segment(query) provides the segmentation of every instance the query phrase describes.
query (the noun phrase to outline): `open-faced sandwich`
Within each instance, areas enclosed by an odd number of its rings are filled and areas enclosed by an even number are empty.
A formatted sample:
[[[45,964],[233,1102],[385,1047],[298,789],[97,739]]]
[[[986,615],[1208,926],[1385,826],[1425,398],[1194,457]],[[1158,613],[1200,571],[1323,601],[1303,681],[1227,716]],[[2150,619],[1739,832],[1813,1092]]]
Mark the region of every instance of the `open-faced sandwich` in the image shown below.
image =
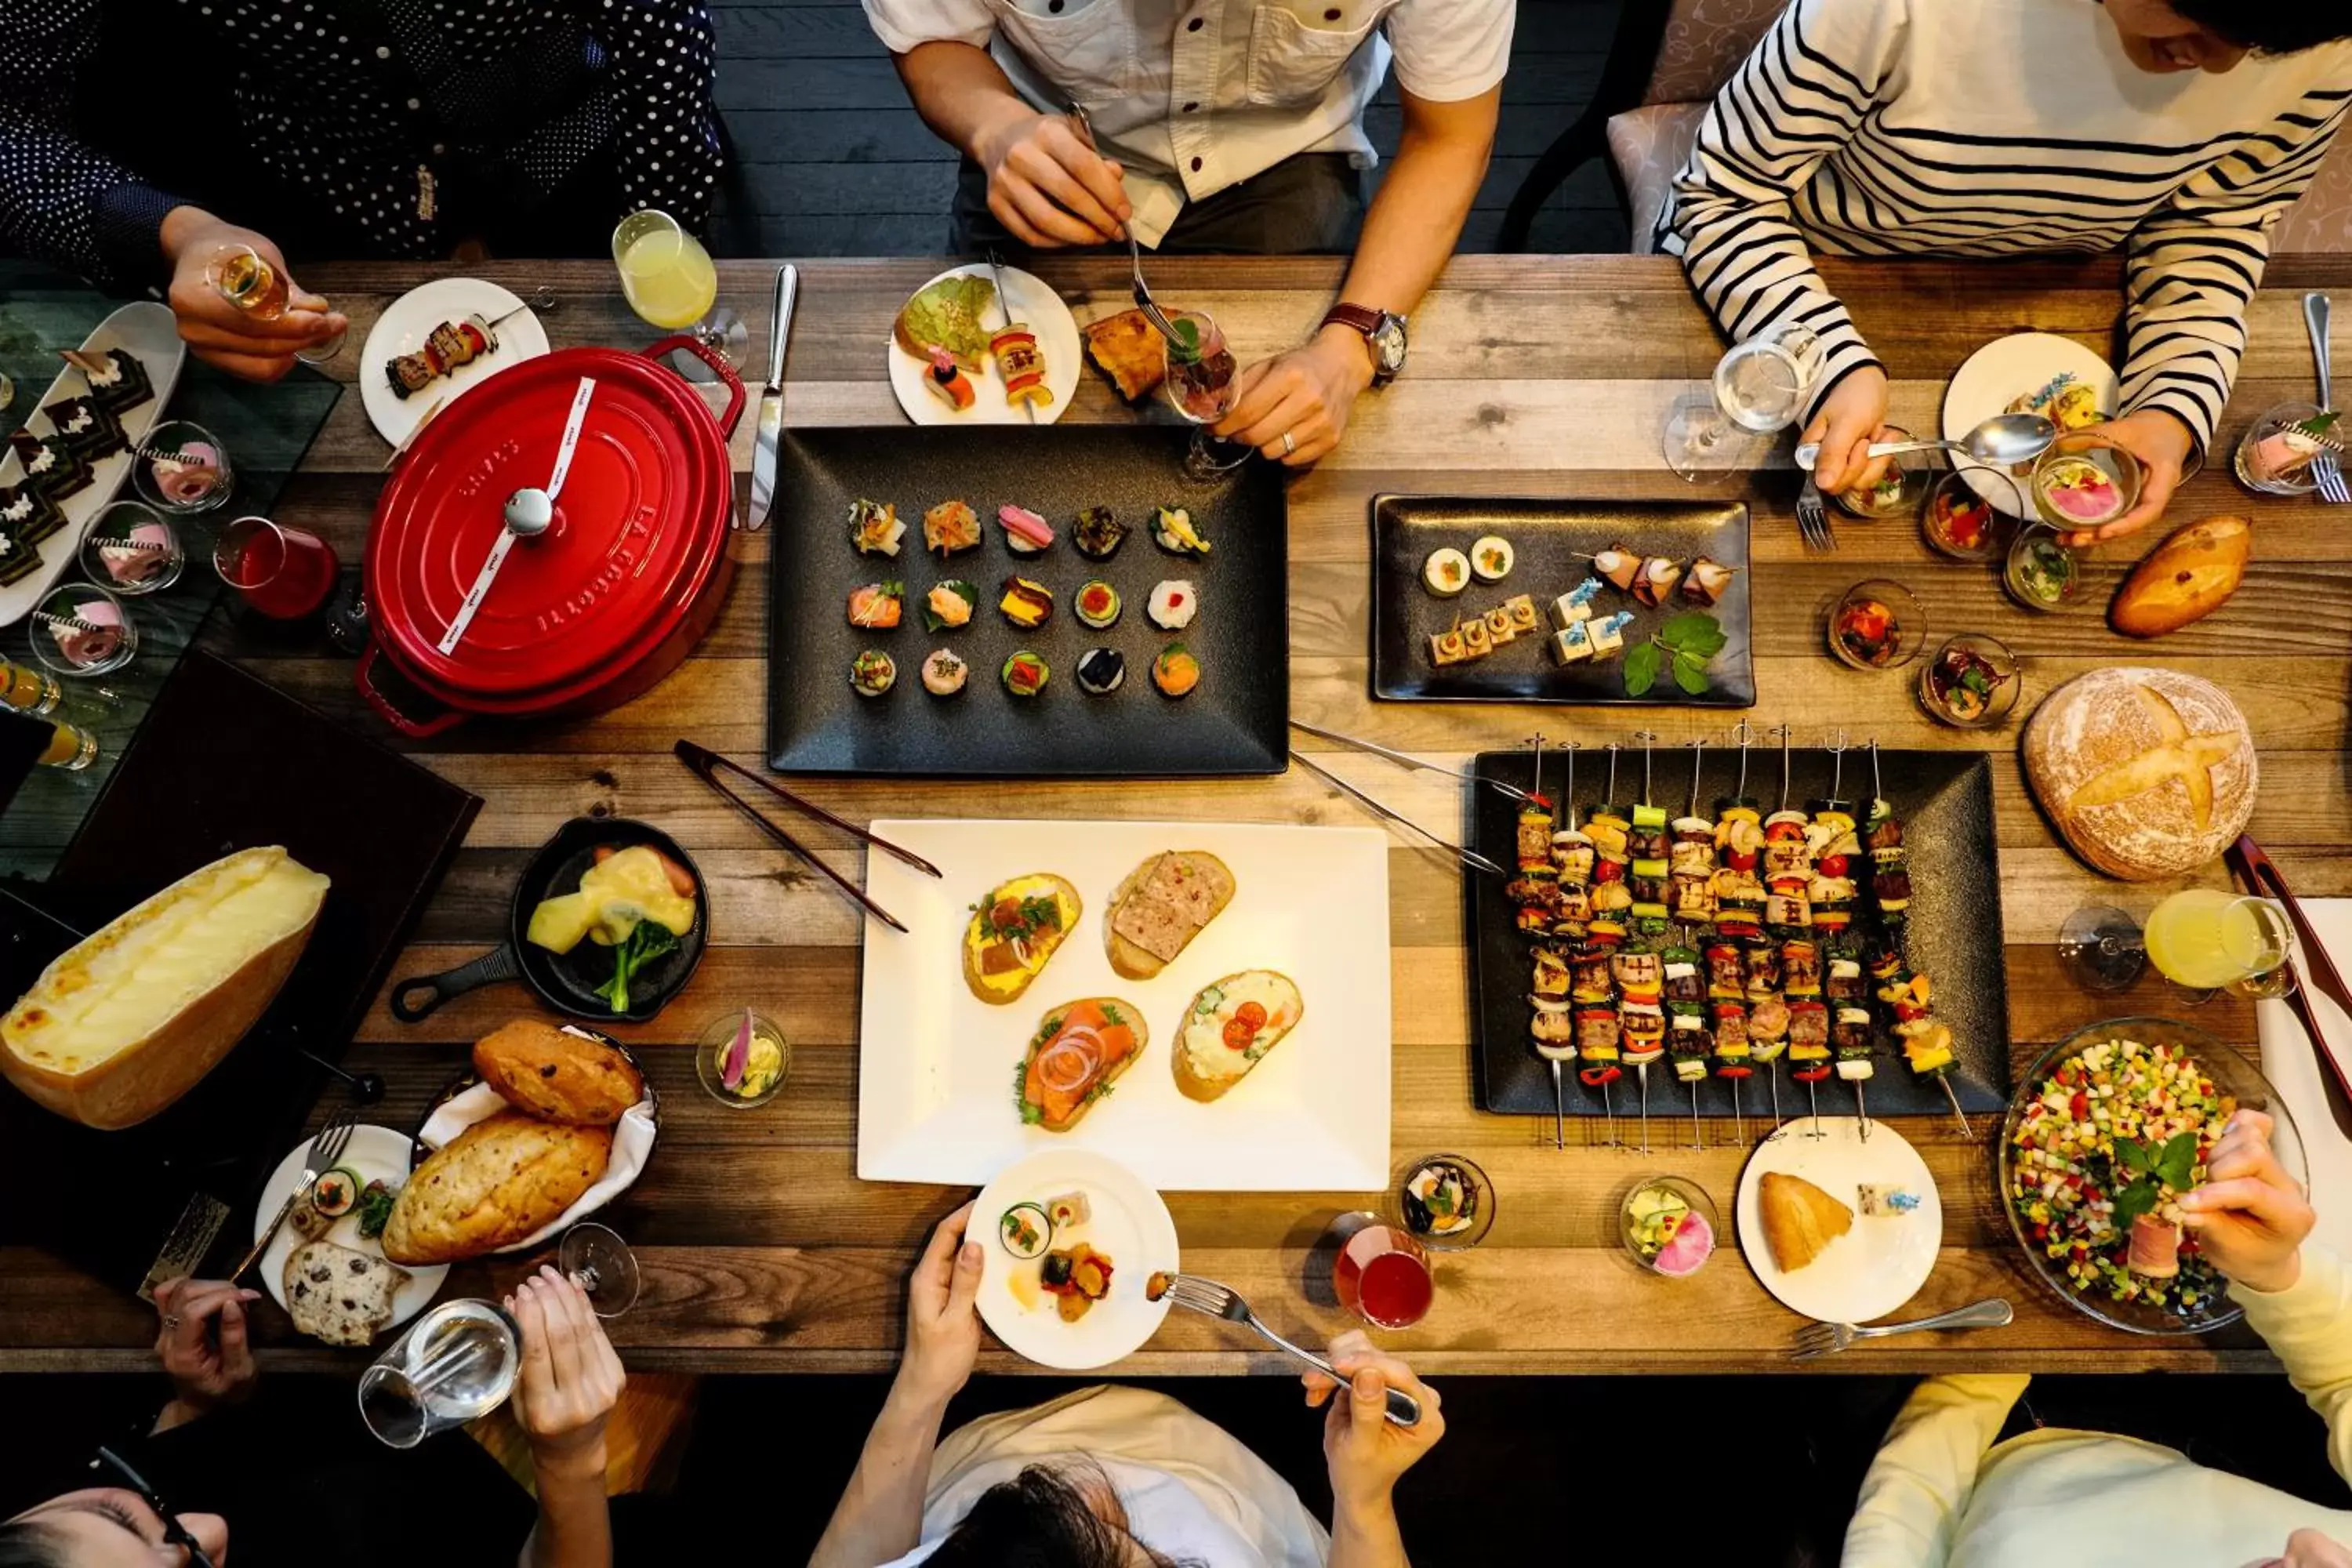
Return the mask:
[[[1117,998],[1086,998],[1051,1008],[1045,1015],[1016,1073],[1016,1098],[1023,1122],[1057,1132],[1070,1130],[1096,1102],[1108,1095],[1114,1082],[1142,1052],[1149,1041],[1149,1029],[1138,1007]]]
[[[1188,1098],[1203,1102],[1218,1100],[1242,1079],[1303,1017],[1304,1001],[1294,981],[1271,970],[1251,970],[1230,975],[1203,988],[1192,1001],[1171,1056],[1177,1086]]]
[[[972,908],[963,938],[962,972],[967,985],[980,1000],[993,1005],[1008,1004],[1019,998],[1045,966],[1077,922],[1083,909],[1076,889],[1065,879],[1053,873],[1032,873],[1012,879],[987,892]]]
[[[1144,860],[1118,886],[1106,914],[1106,948],[1112,968],[1124,978],[1145,979],[1157,975],[1227,906],[1238,886],[1229,868],[1217,856],[1202,850],[1166,851]]]

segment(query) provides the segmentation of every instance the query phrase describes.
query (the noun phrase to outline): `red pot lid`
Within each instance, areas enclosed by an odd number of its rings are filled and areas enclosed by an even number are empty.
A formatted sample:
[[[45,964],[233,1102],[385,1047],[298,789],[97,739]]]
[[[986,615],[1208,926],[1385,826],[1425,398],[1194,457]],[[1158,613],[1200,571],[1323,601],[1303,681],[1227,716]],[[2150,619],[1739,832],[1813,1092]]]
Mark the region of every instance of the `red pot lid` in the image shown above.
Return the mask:
[[[483,382],[428,425],[380,498],[366,554],[366,590],[375,637],[407,675],[451,703],[511,709],[556,702],[623,672],[662,643],[694,605],[723,552],[733,499],[728,451],[717,420],[694,387],[652,359],[610,348],[573,348],[523,363]],[[504,526],[503,506],[516,489],[547,486],[582,377],[596,383],[550,529],[515,542],[488,595],[450,654],[437,648]]]

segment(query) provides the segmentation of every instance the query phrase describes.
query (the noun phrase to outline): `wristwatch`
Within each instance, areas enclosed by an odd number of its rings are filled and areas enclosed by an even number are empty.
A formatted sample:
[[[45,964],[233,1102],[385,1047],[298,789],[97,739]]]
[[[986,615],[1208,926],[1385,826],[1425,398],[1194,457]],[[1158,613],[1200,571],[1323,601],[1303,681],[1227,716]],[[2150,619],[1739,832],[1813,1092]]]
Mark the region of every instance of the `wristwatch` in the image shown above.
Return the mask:
[[[1372,385],[1376,388],[1387,385],[1402,371],[1408,355],[1407,319],[1402,315],[1344,302],[1333,305],[1324,319],[1322,325],[1339,325],[1360,333],[1370,345],[1374,363]]]

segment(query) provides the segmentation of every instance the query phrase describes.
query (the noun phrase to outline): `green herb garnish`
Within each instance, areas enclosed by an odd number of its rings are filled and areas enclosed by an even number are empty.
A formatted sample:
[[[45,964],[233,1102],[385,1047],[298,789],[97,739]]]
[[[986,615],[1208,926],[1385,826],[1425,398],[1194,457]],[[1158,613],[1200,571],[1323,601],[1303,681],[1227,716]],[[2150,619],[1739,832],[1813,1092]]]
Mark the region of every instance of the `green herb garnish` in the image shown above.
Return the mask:
[[[2193,1184],[2197,1139],[2194,1131],[2182,1131],[2156,1148],[2127,1139],[2116,1139],[2114,1149],[2116,1161],[2135,1177],[2115,1194],[2115,1223],[2126,1230],[2137,1217],[2153,1211],[2168,1188],[2176,1193],[2187,1191]]]
[[[1705,668],[1727,643],[1728,636],[1713,615],[1694,610],[1670,617],[1651,638],[1630,651],[1623,663],[1624,685],[1627,695],[1637,698],[1649,693],[1669,658],[1675,683],[1685,693],[1698,697],[1709,689]]]

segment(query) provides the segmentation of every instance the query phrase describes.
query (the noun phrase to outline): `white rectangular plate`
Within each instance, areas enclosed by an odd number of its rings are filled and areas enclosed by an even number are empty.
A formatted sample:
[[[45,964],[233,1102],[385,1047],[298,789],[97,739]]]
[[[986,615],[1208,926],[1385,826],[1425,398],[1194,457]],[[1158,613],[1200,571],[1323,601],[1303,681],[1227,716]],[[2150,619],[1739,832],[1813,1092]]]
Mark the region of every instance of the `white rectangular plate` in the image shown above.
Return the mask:
[[[1059,1143],[1107,1152],[1160,1190],[1368,1191],[1388,1184],[1391,1107],[1390,944],[1386,835],[1375,829],[1215,824],[877,820],[872,831],[936,864],[945,875],[936,880],[878,851],[868,851],[867,892],[910,928],[904,935],[869,918],[866,927],[860,1037],[858,1174],[863,1179],[983,1184],[1016,1158]],[[1047,1007],[1092,995],[1123,997],[1142,1011],[1150,1041],[1108,1097],[1066,1134],[1023,1124],[1016,1109],[1014,1070]],[[1172,1079],[1171,1046],[1193,995],[1209,982],[1253,967],[1278,970],[1297,981],[1306,1005],[1301,1024],[1227,1094],[1211,1104],[1186,1100]],[[1160,975],[1140,982],[1118,976],[1104,952],[1103,921],[1114,889],[1147,857],[1171,849],[1209,850],[1224,859],[1238,883],[1232,903]],[[1077,889],[1085,908],[1076,928],[1020,1000],[998,1006],[978,1001],[961,979],[961,941],[971,907],[1001,881],[1038,871],[1060,874]]]

